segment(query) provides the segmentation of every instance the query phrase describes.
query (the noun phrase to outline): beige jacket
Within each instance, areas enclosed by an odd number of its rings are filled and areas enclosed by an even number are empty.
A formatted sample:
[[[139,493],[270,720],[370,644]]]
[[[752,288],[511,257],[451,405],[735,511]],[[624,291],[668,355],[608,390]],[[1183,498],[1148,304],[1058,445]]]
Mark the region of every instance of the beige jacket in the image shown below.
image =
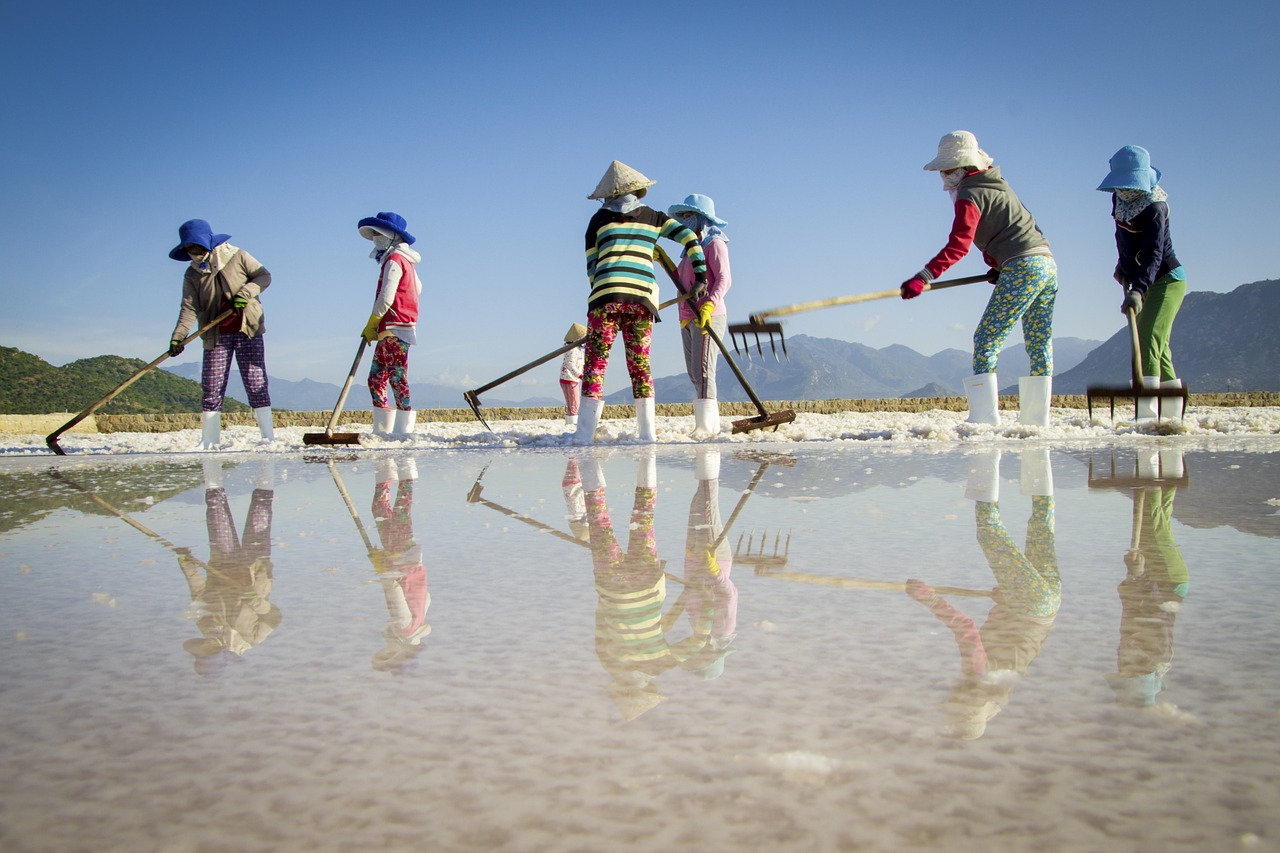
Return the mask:
[[[242,313],[240,330],[251,338],[265,334],[264,313],[258,296],[271,284],[271,275],[262,264],[247,252],[224,242],[211,251],[211,271],[202,272],[190,264],[185,272],[179,318],[169,340],[183,340],[193,329],[201,327],[215,319],[222,310],[224,296],[228,304],[237,293],[249,296],[249,302]],[[219,330],[215,327],[202,336],[203,347],[210,350],[217,345]]]

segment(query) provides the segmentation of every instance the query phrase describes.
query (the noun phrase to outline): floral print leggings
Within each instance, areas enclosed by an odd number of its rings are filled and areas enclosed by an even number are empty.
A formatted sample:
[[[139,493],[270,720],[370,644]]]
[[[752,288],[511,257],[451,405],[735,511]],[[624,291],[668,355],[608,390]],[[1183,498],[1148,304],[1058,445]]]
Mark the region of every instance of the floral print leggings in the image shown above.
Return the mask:
[[[374,351],[372,364],[368,379],[368,385],[374,407],[384,409],[389,408],[388,403],[387,388],[389,383],[394,396],[396,408],[403,411],[410,411],[410,388],[407,377],[408,351],[409,345],[393,335],[380,339]]]
[[[1055,260],[1050,255],[1029,255],[1011,260],[1002,267],[993,292],[974,335],[973,374],[996,373],[997,358],[1016,323],[1021,320],[1024,340],[1030,363],[1030,371],[1033,376],[1052,376],[1052,322],[1057,290],[1057,273]]]
[[[603,381],[611,348],[618,334],[622,334],[628,370],[631,380],[633,396],[638,399],[654,397],[654,391],[650,370],[650,353],[653,319],[646,306],[636,303],[610,303],[588,311],[588,328],[581,396],[603,398]]]

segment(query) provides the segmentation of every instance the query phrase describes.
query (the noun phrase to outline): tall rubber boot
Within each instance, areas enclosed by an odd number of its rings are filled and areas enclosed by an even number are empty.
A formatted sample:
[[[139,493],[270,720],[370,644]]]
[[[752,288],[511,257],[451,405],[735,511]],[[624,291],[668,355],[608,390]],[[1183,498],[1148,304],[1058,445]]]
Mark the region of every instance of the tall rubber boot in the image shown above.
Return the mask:
[[[656,443],[656,426],[655,403],[654,398],[637,398],[635,402],[637,419],[638,441],[645,443]]]
[[[966,484],[965,499],[991,503],[998,503],[1000,478],[999,467],[1002,451],[996,450],[976,454],[969,459],[969,472]]]
[[[220,441],[220,411],[202,412],[201,427],[201,448],[210,450],[219,448]]]
[[[1019,378],[1019,423],[1032,426],[1045,427],[1049,426],[1049,412],[1052,388],[1052,376],[1030,376]]]
[[[636,488],[657,489],[656,449],[649,448],[641,452],[638,462]]]
[[[1138,399],[1135,419],[1140,421],[1157,419],[1158,415],[1157,410],[1158,400],[1154,397],[1140,396]],[[1159,377],[1149,376],[1142,376],[1143,388],[1156,388],[1160,387]]]
[[[391,437],[398,439],[407,439],[411,437],[414,431],[416,424],[416,410],[396,410],[394,416]]]
[[[698,448],[695,457],[695,479],[699,481],[712,480],[718,480],[720,471],[720,451],[713,446],[706,448]]]
[[[1054,495],[1050,452],[1048,448],[1041,448],[1020,451],[1020,482],[1021,494],[1029,496],[1050,496]]]
[[[1139,448],[1137,452],[1136,469],[1138,478],[1144,480],[1155,480],[1161,478],[1161,468],[1159,451],[1155,449]]]
[[[1159,450],[1160,471],[1164,479],[1180,479],[1185,476],[1184,455],[1183,450],[1169,448]]]
[[[695,399],[693,404],[695,427],[689,438],[696,440],[702,440],[716,436],[720,431],[720,424],[718,406],[718,399]]]
[[[584,395],[581,400],[577,426],[570,443],[577,445],[589,445],[594,443],[596,430],[600,420],[604,406],[603,399]]]
[[[274,491],[275,473],[275,463],[270,458],[259,462],[256,475],[253,482],[254,489],[270,491]]]
[[[1163,417],[1181,420],[1185,414],[1184,407],[1184,399],[1170,397],[1168,398],[1162,398],[1163,407],[1162,411]],[[1159,387],[1164,388],[1175,388],[1179,389],[1183,387],[1182,379],[1162,380]]]
[[[578,415],[566,415],[564,418],[564,425],[572,427],[576,427],[578,420]]]
[[[583,490],[588,493],[604,489],[607,485],[603,471],[597,458],[593,455],[580,461],[580,477]]]
[[[263,440],[270,442],[274,440],[273,420],[271,406],[266,406],[253,409]]]
[[[964,378],[963,382],[968,401],[968,413],[967,422],[981,424],[1000,425],[997,377],[995,373],[975,374]]]
[[[210,459],[206,459],[202,461],[202,473],[205,490],[223,488],[224,475],[221,462]]]
[[[395,415],[395,410],[387,408],[379,408],[375,407],[373,411],[373,422],[372,431],[375,436],[385,437],[390,435],[394,425]]]

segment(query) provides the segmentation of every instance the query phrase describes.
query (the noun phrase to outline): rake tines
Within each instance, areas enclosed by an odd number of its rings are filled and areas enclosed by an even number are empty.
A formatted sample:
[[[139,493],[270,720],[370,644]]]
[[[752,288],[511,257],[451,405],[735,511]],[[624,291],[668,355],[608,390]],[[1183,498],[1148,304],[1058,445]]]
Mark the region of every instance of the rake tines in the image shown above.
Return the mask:
[[[752,315],[746,323],[729,324],[728,328],[735,353],[745,355],[749,360],[751,344],[747,336],[753,336],[758,354],[763,358],[763,351],[760,337],[762,334],[767,336],[775,360],[779,360],[778,349],[780,345],[784,357],[788,355],[781,323],[774,321],[765,321],[761,315]],[[740,350],[738,339],[741,335],[742,343]]]
[[[790,531],[783,542],[780,531],[775,534],[771,553],[766,553],[768,537],[767,530],[760,536],[758,551],[756,548],[754,531],[740,535],[735,547],[734,556],[735,563],[748,563],[754,565],[756,574],[764,574],[784,568],[787,564],[789,556]],[[744,536],[747,540],[745,550],[743,543]]]

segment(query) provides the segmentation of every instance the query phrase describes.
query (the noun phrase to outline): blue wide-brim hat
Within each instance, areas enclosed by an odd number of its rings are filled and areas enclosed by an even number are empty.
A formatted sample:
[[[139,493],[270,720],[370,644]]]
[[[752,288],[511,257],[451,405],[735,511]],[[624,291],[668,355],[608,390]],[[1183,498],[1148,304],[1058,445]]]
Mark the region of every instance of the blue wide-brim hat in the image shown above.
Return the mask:
[[[1161,171],[1151,166],[1149,151],[1139,146],[1126,145],[1109,159],[1110,172],[1097,188],[1098,191],[1112,191],[1118,189],[1131,189],[1149,192],[1158,184],[1162,176]]]
[[[706,218],[710,223],[722,227],[726,226],[727,222],[716,217],[715,212],[714,202],[709,196],[694,193],[687,196],[683,203],[671,205],[667,212],[673,216],[681,212],[692,211]]]
[[[225,234],[214,234],[209,223],[201,219],[194,219],[184,222],[179,228],[180,243],[168,253],[171,259],[186,262],[191,260],[184,248],[188,245],[199,245],[210,251],[215,247],[228,241],[231,235]]]
[[[407,245],[411,245],[416,241],[415,237],[408,232],[406,220],[401,216],[393,212],[380,212],[375,216],[362,219],[358,222],[358,229],[362,237],[372,240],[377,230],[389,231],[395,234]]]

